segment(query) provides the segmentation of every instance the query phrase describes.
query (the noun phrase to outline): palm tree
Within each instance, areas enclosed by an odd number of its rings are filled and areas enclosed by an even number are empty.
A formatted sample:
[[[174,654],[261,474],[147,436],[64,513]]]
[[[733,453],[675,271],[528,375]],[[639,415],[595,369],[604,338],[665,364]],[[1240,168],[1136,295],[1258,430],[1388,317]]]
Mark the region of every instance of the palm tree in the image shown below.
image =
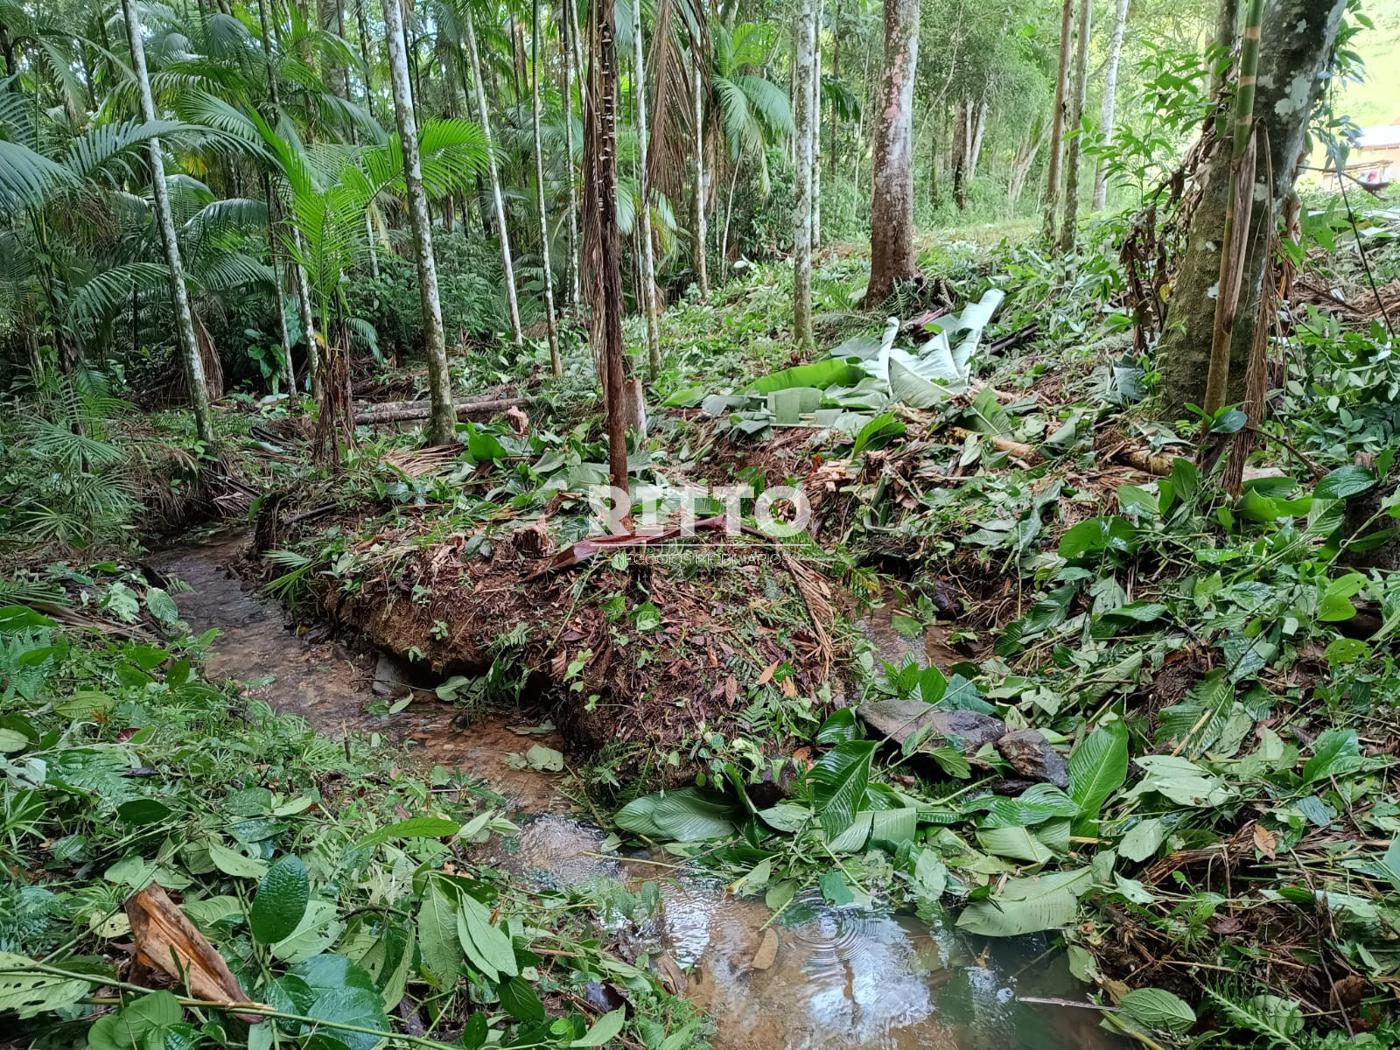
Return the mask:
[[[157,221],[169,271],[170,289],[177,322],[177,331],[185,373],[187,392],[191,402],[198,438],[208,446],[216,444],[202,360],[196,335],[175,226],[167,191],[163,157],[159,137],[153,135],[146,141]],[[149,125],[157,120],[145,61],[142,31],[135,0],[122,0],[134,75],[138,89],[142,116]]]
[[[633,81],[635,96],[638,150],[638,189],[642,246],[641,256],[642,268],[641,276],[643,308],[646,324],[650,377],[655,380],[660,370],[660,355],[651,218],[648,185],[648,139],[646,85],[643,32],[640,0],[633,0]]]
[[[552,269],[549,247],[550,242],[545,194],[543,152],[541,139],[540,62],[539,0],[532,0],[531,15],[532,45],[532,122],[538,216],[540,225],[541,245],[546,304],[546,319],[552,372],[555,377],[563,376],[556,321]],[[571,117],[566,114],[570,140],[572,136]],[[570,187],[570,200],[572,203],[572,188]]]
[[[426,439],[433,445],[447,445],[454,439],[456,420],[447,358],[430,220],[424,186],[400,5],[400,0],[383,0],[395,115],[404,157],[404,180],[415,247],[431,402]]]
[[[719,21],[711,27],[711,64],[709,85],[729,164],[729,187],[720,243],[721,279],[724,279],[734,198],[740,173],[746,161],[756,163],[763,193],[767,194],[770,179],[767,163],[767,147],[794,133],[791,102],[783,89],[762,75],[776,44],[776,30],[766,23],[741,23],[731,27]],[[703,149],[697,148],[697,168],[703,168]]]
[[[793,338],[800,348],[810,346],[812,339],[812,138],[815,130],[810,79],[814,76],[813,57],[815,30],[815,0],[800,0],[796,37],[795,66],[796,122],[796,162],[794,200],[794,283]],[[875,259],[872,259],[872,285],[875,278]]]

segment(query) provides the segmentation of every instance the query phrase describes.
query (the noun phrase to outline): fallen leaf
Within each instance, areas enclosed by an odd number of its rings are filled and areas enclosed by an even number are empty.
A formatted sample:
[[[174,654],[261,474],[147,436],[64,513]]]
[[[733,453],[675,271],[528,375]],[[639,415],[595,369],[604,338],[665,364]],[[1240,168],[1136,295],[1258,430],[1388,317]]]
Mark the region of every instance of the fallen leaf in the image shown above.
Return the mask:
[[[726,680],[724,684],[724,694],[727,706],[733,706],[737,698],[738,692],[738,683],[736,678],[731,675]]]
[[[179,986],[186,987],[197,998],[229,1004],[250,1003],[225,961],[161,887],[152,884],[129,899],[125,906],[132,933],[137,964],[161,971]],[[245,1020],[256,1021],[257,1015],[249,1015]]]
[[[763,686],[769,682],[782,662],[781,658],[774,661],[763,670],[755,683],[756,686]]]
[[[1257,823],[1253,826],[1253,841],[1259,852],[1271,860],[1276,858],[1277,840],[1275,835],[1269,828]]]
[[[783,680],[782,685],[782,691],[785,697],[790,698],[796,697],[797,693],[796,683],[792,677],[788,677]]]
[[[751,969],[758,970],[769,970],[774,964],[779,946],[779,939],[775,930],[770,927],[764,933],[759,946],[750,963]]]

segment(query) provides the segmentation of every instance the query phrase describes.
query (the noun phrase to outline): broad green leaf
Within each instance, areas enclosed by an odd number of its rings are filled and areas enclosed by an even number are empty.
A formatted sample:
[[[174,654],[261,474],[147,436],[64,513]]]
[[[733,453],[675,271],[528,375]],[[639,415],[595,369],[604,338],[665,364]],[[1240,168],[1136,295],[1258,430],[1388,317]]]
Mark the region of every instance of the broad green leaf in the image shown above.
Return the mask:
[[[14,1011],[22,1021],[44,1013],[67,1009],[92,992],[92,982],[39,973],[32,969],[37,964],[25,956],[0,951],[0,1013]],[[77,968],[62,962],[54,964],[58,969],[73,970]]]
[[[374,845],[401,838],[443,838],[455,835],[460,827],[459,822],[451,819],[426,815],[418,815],[381,828],[359,840],[356,844],[356,848]]]
[[[808,779],[812,788],[814,808],[828,837],[834,836],[850,825],[863,804],[875,746],[874,741],[846,741],[824,755],[808,771]]]
[[[270,951],[274,957],[291,964],[299,963],[319,954],[331,945],[345,928],[335,904],[327,901],[310,901],[301,920],[290,935],[272,945]]]
[[[1137,862],[1144,861],[1153,856],[1161,845],[1165,836],[1165,830],[1161,820],[1156,818],[1138,821],[1123,837],[1119,845],[1119,855],[1130,861]]]
[[[418,937],[423,968],[431,983],[441,991],[454,988],[458,979],[463,958],[463,952],[459,937],[456,906],[435,881],[431,881],[418,912]]]
[[[208,846],[210,860],[224,874],[239,878],[262,878],[269,868],[266,862],[234,850],[215,841]]]
[[[1313,746],[1313,754],[1303,768],[1302,775],[1304,783],[1309,784],[1324,778],[1354,772],[1360,769],[1366,764],[1360,752],[1359,740],[1355,729],[1328,729],[1318,736]]]
[[[545,1008],[534,988],[529,982],[517,976],[499,984],[498,993],[502,1007],[518,1021],[529,1023],[543,1021],[546,1016]]]
[[[304,863],[296,855],[286,855],[272,865],[262,879],[249,914],[249,927],[255,939],[264,944],[278,942],[288,937],[296,930],[305,914],[310,897],[309,876]]]
[[[1014,936],[1064,927],[1073,922],[1078,910],[1078,896],[1092,888],[1094,880],[1092,868],[1083,868],[1023,879],[1008,879],[996,896],[970,904],[959,917],[957,926],[970,932],[986,936]]]
[[[1315,496],[1322,499],[1343,500],[1362,493],[1373,487],[1376,482],[1375,476],[1369,469],[1357,464],[1348,464],[1335,469],[1319,480],[1314,490]]]
[[[1234,791],[1220,779],[1189,760],[1176,756],[1151,755],[1138,758],[1136,762],[1146,775],[1126,796],[1133,799],[1147,792],[1155,792],[1180,805],[1201,808],[1221,805],[1234,795]]]
[[[1196,1022],[1196,1016],[1190,1005],[1174,994],[1162,988],[1131,989],[1120,1001],[1119,1008],[1131,1019],[1144,1028],[1182,1034],[1189,1030]]]
[[[733,833],[735,809],[730,803],[706,797],[693,788],[681,788],[636,798],[616,814],[614,820],[621,829],[637,834],[664,840],[687,842],[726,837]]]
[[[570,1047],[581,1048],[601,1047],[617,1036],[622,1030],[625,1024],[626,1012],[624,1008],[619,1008],[604,1015],[589,1028],[585,1035],[569,1044]]]
[[[137,999],[97,1020],[88,1031],[88,1045],[91,1050],[129,1050],[151,1046],[151,1035],[182,1021],[183,1012],[178,1000],[170,991],[158,991]],[[158,1047],[163,1044],[157,1040],[154,1045]]]
[[[995,855],[1035,863],[1043,863],[1053,858],[1055,854],[1048,848],[1025,827],[1002,827],[980,830],[976,834],[977,840],[984,850]]]
[[[812,363],[781,370],[754,380],[744,389],[765,395],[774,391],[800,387],[812,387],[822,389],[835,385],[853,386],[866,375],[857,363],[837,358],[827,358]]]
[[[1068,773],[1070,781],[1069,795],[1078,804],[1080,816],[1086,819],[1096,819],[1108,797],[1122,785],[1126,777],[1128,762],[1127,729],[1123,722],[1115,720],[1101,725],[1084,738],[1068,759]]]
[[[517,976],[519,971],[510,938],[491,922],[490,911],[472,896],[464,893],[458,902],[457,929],[459,941],[468,959],[493,981],[499,980],[500,975]]]

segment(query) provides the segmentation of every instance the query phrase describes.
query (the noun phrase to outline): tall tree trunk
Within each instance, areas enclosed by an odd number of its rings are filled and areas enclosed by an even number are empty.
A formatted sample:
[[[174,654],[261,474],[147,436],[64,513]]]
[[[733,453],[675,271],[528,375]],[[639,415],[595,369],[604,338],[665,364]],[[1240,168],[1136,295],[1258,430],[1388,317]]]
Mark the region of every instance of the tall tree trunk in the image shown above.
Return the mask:
[[[633,76],[638,148],[638,181],[641,248],[640,263],[641,302],[645,318],[650,378],[654,381],[659,374],[661,362],[657,312],[656,289],[648,175],[648,132],[644,46],[640,0],[634,0],[632,5],[633,19]]]
[[[344,65],[323,55],[321,73],[332,93],[343,99],[348,98],[348,74]],[[340,0],[317,0],[317,20],[319,28],[323,31],[332,34],[341,34],[341,21]]]
[[[1265,5],[1253,111],[1258,132],[1251,225],[1256,230],[1269,216],[1281,214],[1303,157],[1307,126],[1332,59],[1346,0],[1273,0]],[[1155,353],[1161,375],[1163,408],[1168,415],[1181,416],[1187,403],[1204,404],[1221,266],[1222,235],[1231,181],[1231,149],[1217,148],[1204,170],[1202,195],[1188,227],[1186,250],[1174,282],[1164,331]],[[1237,321],[1230,339],[1229,376],[1224,386],[1227,403],[1242,400],[1246,362],[1253,338],[1262,293],[1266,237],[1251,237],[1241,270]]]
[[[706,206],[709,190],[705,159],[704,110],[704,81],[699,54],[693,50],[694,133],[695,160],[694,164],[695,228],[692,240],[692,264],[701,298],[706,299],[710,293],[707,267],[707,244],[708,236]]]
[[[968,107],[966,101],[959,101],[954,108],[954,130],[952,144],[952,160],[951,169],[952,193],[955,206],[960,211],[966,208],[967,203],[966,190],[968,146]]]
[[[969,182],[975,177],[985,134],[989,105],[986,91],[984,91],[982,99],[977,108],[970,129],[970,141],[968,149],[967,178]]]
[[[555,309],[548,217],[545,196],[543,156],[541,134],[541,109],[539,85],[540,59],[539,0],[532,0],[531,12],[532,48],[532,121],[534,156],[537,187],[537,200],[540,228],[542,264],[545,288],[547,329],[553,376],[562,376],[562,363],[560,354]]]
[[[884,68],[879,95],[872,175],[871,242],[871,276],[865,301],[873,306],[887,299],[898,282],[920,278],[913,247],[912,110],[918,49],[920,10],[919,0],[884,0]]]
[[[278,324],[280,342],[283,352],[282,371],[290,404],[296,389],[291,337],[282,292],[277,241],[277,221],[278,211],[277,200],[273,190],[270,176],[264,172],[262,179],[265,200],[268,213],[267,233],[268,239],[269,265],[273,275],[273,295]]]
[[[597,267],[589,271],[590,297],[595,309],[595,341],[604,381],[611,485],[622,493],[629,491],[626,442],[625,369],[622,340],[622,313],[623,309],[617,217],[617,176],[616,131],[618,83],[614,4],[590,4],[590,79],[585,107],[586,119],[585,164],[586,186],[585,221],[593,251],[589,261]]]
[[[514,343],[519,347],[523,342],[523,332],[520,317],[513,263],[500,178],[491,134],[489,113],[471,7],[464,7],[468,48],[480,123],[489,153],[488,168],[502,258],[508,309],[512,328]]]
[[[813,35],[812,74],[810,81],[812,130],[808,145],[811,155],[810,163],[811,167],[812,227],[811,239],[814,252],[821,244],[821,167],[820,140],[821,114],[821,82],[822,60],[821,56],[822,0],[816,0]]]
[[[1033,137],[1019,146],[1013,159],[1007,194],[1007,203],[1013,211],[1022,194],[1029,171],[1045,138],[1046,124],[1038,120]]]
[[[308,280],[305,271],[298,258],[304,250],[300,229],[293,221],[291,226],[294,250],[291,270],[299,317],[307,350],[307,371],[310,377],[313,400],[317,404],[321,404],[321,368]],[[261,40],[265,57],[270,99],[273,107],[272,122],[274,126],[281,117],[280,92],[275,68],[272,62],[271,35],[267,0],[258,0],[258,11]]]
[[[1043,221],[1042,238],[1048,247],[1056,244],[1061,159],[1070,53],[1073,0],[1063,0],[1060,44],[1055,93],[1051,119],[1046,191],[1043,206]]]
[[[1100,134],[1104,142],[1112,142],[1116,123],[1116,99],[1120,64],[1130,0],[1117,0],[1114,23],[1105,70],[1100,119]],[[1096,167],[1092,206],[1095,211],[1105,209],[1107,200],[1107,179],[1104,161],[1100,158]]]
[[[568,273],[571,303],[577,308],[580,298],[579,267],[579,238],[576,177],[574,163],[575,152],[573,94],[575,77],[574,52],[572,43],[573,25],[571,0],[565,0],[560,23],[562,39],[563,95],[566,149],[567,153],[565,168],[567,190],[568,248]]]
[[[1210,82],[1210,92],[1213,97],[1224,83],[1230,68],[1229,56],[1234,45],[1239,26],[1240,0],[1219,0],[1217,7],[1217,20],[1213,45],[1218,54],[1216,62],[1212,66],[1212,72]]]
[[[418,276],[431,402],[431,413],[426,428],[426,440],[433,445],[448,445],[454,440],[456,418],[453,402],[427,200],[424,188],[417,130],[407,62],[407,51],[400,0],[383,0],[391,82],[396,121],[402,147],[406,188]]]
[[[203,365],[195,330],[192,309],[187,290],[176,231],[165,180],[164,163],[159,139],[152,137],[148,143],[148,155],[157,220],[170,274],[171,293],[186,382],[194,416],[198,439],[211,448],[216,444]],[[122,0],[134,75],[136,79],[142,118],[149,123],[157,119],[145,60],[143,39],[136,0]]]
[[[374,101],[373,70],[369,47],[370,36],[366,12],[366,6],[370,0],[356,0],[356,16],[359,39],[359,47],[364,70],[364,93],[366,109],[373,116],[377,116]]]
[[[795,123],[794,254],[794,284],[793,337],[801,348],[812,344],[812,256],[811,139],[813,132],[812,96],[809,82],[813,74],[813,55],[815,0],[799,0],[794,70]]]
[[[1088,56],[1092,27],[1093,0],[1081,0],[1079,16],[1078,39],[1073,91],[1069,122],[1071,132],[1066,165],[1064,221],[1060,231],[1058,247],[1061,252],[1072,251],[1075,242],[1079,193],[1079,174],[1082,140],[1081,129],[1086,99]]]

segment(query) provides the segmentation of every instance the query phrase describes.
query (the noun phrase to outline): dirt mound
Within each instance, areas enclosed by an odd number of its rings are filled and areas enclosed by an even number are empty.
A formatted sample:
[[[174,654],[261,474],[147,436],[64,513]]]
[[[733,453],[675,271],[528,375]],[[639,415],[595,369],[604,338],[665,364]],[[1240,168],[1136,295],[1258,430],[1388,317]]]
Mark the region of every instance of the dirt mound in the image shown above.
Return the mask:
[[[689,780],[714,756],[733,758],[736,738],[762,741],[765,754],[786,754],[797,727],[812,728],[832,707],[830,677],[838,654],[831,633],[833,614],[824,580],[780,546],[751,537],[708,536],[606,553],[568,571],[545,571],[551,546],[538,527],[437,536],[428,521],[414,521],[358,530],[318,592],[327,616],[376,647],[444,675],[475,675],[533,693],[548,705],[576,758],[604,763],[613,773],[662,784]]]

